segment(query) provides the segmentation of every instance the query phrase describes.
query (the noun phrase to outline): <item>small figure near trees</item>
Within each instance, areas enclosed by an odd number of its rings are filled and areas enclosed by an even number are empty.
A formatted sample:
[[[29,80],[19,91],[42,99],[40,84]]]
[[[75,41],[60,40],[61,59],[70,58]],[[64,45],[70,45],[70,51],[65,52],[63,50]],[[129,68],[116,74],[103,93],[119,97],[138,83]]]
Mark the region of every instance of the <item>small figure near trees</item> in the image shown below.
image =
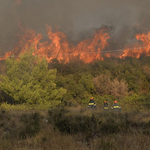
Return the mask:
[[[96,107],[96,103],[94,102],[94,98],[92,96],[88,104],[88,109],[95,109]]]
[[[118,105],[116,100],[115,99],[113,106],[111,108],[112,110],[117,111],[121,111],[121,107]]]
[[[106,112],[108,109],[108,105],[107,101],[104,101],[104,105],[103,108]]]

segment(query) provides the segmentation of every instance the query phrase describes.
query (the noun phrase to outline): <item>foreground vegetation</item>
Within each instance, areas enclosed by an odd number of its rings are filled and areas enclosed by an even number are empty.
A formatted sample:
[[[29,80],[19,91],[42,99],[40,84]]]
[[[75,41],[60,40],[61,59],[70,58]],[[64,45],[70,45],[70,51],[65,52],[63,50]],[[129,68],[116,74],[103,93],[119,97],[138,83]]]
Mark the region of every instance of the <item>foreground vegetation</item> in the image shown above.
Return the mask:
[[[5,61],[0,62],[0,150],[41,150],[45,149],[62,150],[136,150],[149,150],[150,144],[150,88],[150,57],[145,57],[143,56],[138,59],[132,58],[121,59],[107,58],[102,61],[96,61],[89,64],[85,64],[79,60],[73,60],[69,63],[60,62],[54,59],[49,65],[45,58],[41,60],[35,56],[33,56],[31,51],[19,56],[19,59],[14,59],[13,56]],[[102,107],[105,100],[109,103],[109,109],[116,99],[122,108],[122,112],[103,112]],[[97,105],[97,110],[91,111],[86,109],[89,100],[92,95]]]
[[[150,111],[140,112],[133,112],[127,113],[119,112],[104,112],[98,109],[93,111],[82,109],[78,107],[72,108],[63,108],[51,109],[47,111],[27,110],[29,111],[19,110],[7,110],[1,109],[0,114],[0,150],[42,150],[46,149],[59,150],[108,150],[149,150],[150,144]]]

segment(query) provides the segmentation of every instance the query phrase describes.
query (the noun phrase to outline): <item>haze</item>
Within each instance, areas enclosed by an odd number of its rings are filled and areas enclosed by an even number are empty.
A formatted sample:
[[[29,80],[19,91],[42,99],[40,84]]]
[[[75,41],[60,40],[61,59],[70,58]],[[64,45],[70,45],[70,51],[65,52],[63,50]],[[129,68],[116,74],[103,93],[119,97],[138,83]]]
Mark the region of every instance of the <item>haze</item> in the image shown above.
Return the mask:
[[[135,41],[134,37],[136,33],[149,31],[150,21],[150,10],[149,8],[150,4],[150,0],[143,0],[145,1],[137,0],[90,0],[36,0],[0,0],[1,3],[0,8],[0,51],[8,51],[12,49],[17,39],[17,34],[20,30],[20,28],[26,28],[35,30],[37,33],[41,33],[43,35],[43,39],[47,37],[46,33],[46,29],[45,24],[52,26],[53,30],[57,29],[67,34],[70,40],[74,41],[78,41],[84,38],[88,38],[93,31],[98,28],[102,27],[104,25],[112,28],[110,33],[112,38],[115,38],[121,41],[128,42]]]

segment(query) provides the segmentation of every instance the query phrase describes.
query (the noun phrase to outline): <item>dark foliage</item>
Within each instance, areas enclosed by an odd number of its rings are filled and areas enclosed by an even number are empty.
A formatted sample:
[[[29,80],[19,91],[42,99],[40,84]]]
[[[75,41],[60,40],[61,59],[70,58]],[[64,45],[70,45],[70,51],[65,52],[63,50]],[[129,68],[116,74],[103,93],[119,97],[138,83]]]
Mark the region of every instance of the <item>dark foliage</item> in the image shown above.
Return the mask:
[[[35,113],[31,114],[23,114],[20,119],[20,122],[24,124],[22,129],[19,134],[20,138],[32,137],[33,136],[39,132],[40,130],[40,115],[38,113]]]

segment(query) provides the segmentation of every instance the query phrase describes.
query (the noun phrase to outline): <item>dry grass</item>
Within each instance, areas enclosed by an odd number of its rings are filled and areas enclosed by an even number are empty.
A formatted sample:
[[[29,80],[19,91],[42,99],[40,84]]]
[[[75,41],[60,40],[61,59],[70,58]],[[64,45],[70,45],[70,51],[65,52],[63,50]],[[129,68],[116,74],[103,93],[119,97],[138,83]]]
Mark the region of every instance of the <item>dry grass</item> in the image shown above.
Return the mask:
[[[89,110],[82,110],[80,106],[76,108],[62,109],[53,110],[49,113],[46,111],[42,111],[28,110],[30,111],[17,110],[2,112],[0,112],[0,150],[58,150],[149,150],[150,144],[150,115],[149,111],[142,112],[122,113],[103,112],[97,109],[93,111]]]

